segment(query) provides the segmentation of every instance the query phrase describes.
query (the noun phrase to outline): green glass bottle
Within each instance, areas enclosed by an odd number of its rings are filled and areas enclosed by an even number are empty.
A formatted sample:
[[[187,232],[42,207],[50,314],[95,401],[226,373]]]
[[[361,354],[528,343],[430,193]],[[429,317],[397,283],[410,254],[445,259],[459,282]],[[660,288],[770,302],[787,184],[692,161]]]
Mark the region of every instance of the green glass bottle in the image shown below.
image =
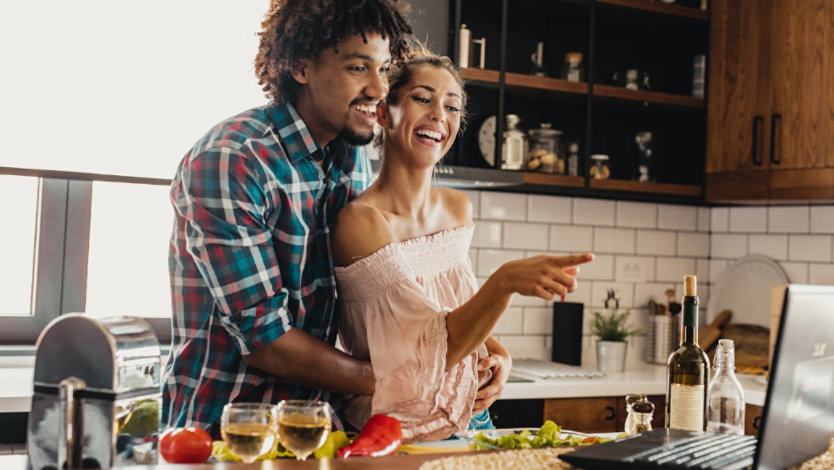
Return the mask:
[[[671,353],[667,363],[666,411],[665,428],[698,431],[706,430],[705,412],[709,375],[709,361],[705,352],[699,347],[697,331],[698,323],[698,304],[696,277],[689,275],[684,277],[684,295],[682,305],[682,324],[681,345]]]

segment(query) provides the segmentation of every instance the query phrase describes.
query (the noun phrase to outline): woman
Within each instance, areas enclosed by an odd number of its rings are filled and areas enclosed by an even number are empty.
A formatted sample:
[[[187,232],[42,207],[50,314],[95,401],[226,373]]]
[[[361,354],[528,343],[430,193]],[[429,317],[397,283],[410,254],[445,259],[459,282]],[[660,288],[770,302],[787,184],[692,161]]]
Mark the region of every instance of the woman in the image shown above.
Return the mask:
[[[487,353],[485,341],[493,341],[489,334],[508,306],[513,293],[549,299],[574,290],[576,265],[592,260],[592,254],[565,256],[539,256],[506,263],[491,274],[480,291],[467,254],[473,231],[471,202],[461,191],[431,187],[432,169],[449,149],[461,127],[466,98],[459,75],[449,58],[427,55],[408,60],[389,76],[390,89],[386,101],[378,108],[378,121],[382,128],[382,166],[377,180],[360,196],[340,211],[334,228],[333,247],[342,313],[339,329],[341,341],[348,353],[371,360],[376,381],[374,397],[355,397],[347,404],[345,416],[354,426],[361,427],[373,413],[386,413],[401,420],[405,442],[442,439],[469,426],[479,382],[477,364]]]

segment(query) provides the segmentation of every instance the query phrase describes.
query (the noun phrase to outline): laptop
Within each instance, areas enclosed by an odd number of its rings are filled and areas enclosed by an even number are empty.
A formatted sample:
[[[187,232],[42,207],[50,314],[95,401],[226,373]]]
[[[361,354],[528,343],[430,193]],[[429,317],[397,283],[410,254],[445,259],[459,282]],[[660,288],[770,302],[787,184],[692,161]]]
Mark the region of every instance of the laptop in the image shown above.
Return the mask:
[[[740,469],[750,468],[765,470],[787,469],[827,451],[834,428],[834,286],[791,285],[787,289],[782,308],[782,315],[773,357],[771,373],[758,437],[701,432],[659,429],[600,445],[585,447],[559,457],[575,466],[587,469],[642,469],[665,468]]]

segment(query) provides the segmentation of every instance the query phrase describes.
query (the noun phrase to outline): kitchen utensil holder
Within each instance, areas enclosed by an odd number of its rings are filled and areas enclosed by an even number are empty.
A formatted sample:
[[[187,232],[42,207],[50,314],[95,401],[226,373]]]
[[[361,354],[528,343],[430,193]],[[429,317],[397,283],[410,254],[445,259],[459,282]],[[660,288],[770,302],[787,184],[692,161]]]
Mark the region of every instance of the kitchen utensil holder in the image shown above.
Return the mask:
[[[647,316],[645,351],[645,358],[646,362],[658,364],[666,364],[669,356],[674,349],[679,345],[680,339],[680,314],[673,315],[651,315]]]

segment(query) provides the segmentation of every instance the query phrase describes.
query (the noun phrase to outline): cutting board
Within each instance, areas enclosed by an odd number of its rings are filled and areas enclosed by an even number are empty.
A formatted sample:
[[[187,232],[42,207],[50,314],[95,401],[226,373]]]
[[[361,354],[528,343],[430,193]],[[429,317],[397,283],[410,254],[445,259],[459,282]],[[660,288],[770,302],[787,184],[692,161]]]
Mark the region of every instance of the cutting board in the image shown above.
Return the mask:
[[[722,329],[732,318],[732,312],[729,310],[724,310],[717,316],[706,326],[702,327],[698,327],[698,342],[700,347],[705,351],[709,351],[721,337]]]

